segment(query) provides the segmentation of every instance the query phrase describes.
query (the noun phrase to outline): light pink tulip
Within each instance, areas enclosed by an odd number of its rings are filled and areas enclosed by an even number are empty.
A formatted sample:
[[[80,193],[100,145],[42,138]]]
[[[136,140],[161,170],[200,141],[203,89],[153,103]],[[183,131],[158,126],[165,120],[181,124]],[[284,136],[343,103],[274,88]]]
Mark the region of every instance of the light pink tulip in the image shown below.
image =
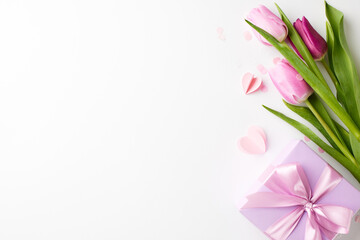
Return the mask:
[[[304,102],[313,92],[313,90],[295,69],[289,64],[287,60],[283,59],[277,63],[275,67],[269,70],[269,74],[271,79],[275,86],[286,101],[292,104],[298,104]]]
[[[288,30],[286,24],[277,16],[269,10],[269,9],[262,5],[261,5],[257,8],[255,8],[251,10],[247,17],[247,19],[257,26],[261,28],[266,31],[273,36],[280,42],[284,41],[287,37],[288,33]],[[255,35],[260,41],[266,45],[271,45],[267,40],[260,35],[257,31],[253,29]]]

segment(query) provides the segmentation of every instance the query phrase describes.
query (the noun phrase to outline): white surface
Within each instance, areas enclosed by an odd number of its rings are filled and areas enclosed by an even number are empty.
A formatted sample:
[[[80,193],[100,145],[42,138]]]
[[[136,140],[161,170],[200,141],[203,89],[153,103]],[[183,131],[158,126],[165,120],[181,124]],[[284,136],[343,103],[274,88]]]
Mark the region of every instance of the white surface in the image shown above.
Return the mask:
[[[254,39],[248,43],[243,37],[243,32],[248,29],[243,20],[244,14],[261,2],[275,10],[272,1],[217,0],[149,1],[86,0],[40,1],[0,0],[0,192],[0,239],[73,240],[85,239],[168,240],[207,240],[264,239],[266,238],[237,211],[236,203],[273,157],[293,138],[302,139],[302,135],[262,109],[262,103],[293,115],[284,108],[278,94],[270,84],[267,76],[262,76],[269,88],[268,92],[244,96],[241,87],[241,76],[249,70],[257,74],[256,66],[260,63],[267,67],[272,66],[272,58],[280,55],[273,49],[262,45]],[[305,15],[321,33],[325,33],[323,0],[286,1],[278,0],[279,4],[292,20]],[[235,146],[236,139],[244,134],[250,125],[261,125],[268,134],[269,150],[265,155],[255,157],[240,153]],[[334,5],[345,12],[349,41],[358,63],[360,58],[359,1],[333,1]],[[341,239],[356,239],[360,237],[359,226],[354,226],[352,235]],[[216,30],[219,26],[224,28],[225,42],[219,39]]]

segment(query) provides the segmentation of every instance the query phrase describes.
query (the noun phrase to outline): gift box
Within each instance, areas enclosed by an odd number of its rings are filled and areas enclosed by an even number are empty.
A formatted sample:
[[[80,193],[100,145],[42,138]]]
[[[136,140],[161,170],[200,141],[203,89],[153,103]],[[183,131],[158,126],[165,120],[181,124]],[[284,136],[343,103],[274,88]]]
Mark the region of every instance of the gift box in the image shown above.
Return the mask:
[[[332,240],[339,234],[347,234],[354,214],[358,212],[360,208],[360,192],[348,182],[302,141],[295,141],[288,146],[276,159],[259,179],[258,183],[252,189],[244,202],[241,206],[240,212],[271,239],[282,240],[288,239],[291,240],[311,239],[322,240]]]

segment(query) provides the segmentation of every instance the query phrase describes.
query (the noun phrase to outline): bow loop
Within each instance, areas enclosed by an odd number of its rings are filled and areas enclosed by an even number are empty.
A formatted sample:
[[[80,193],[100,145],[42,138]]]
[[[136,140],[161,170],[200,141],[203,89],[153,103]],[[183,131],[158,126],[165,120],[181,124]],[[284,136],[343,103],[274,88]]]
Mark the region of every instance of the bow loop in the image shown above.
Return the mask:
[[[333,190],[341,181],[343,179],[341,175],[331,167],[327,165],[321,175],[317,183],[311,200],[314,202],[316,202],[321,199],[321,197],[325,195],[329,192]]]
[[[299,164],[285,164],[287,165],[282,165],[276,168],[264,184],[267,187],[274,192],[289,195],[300,197],[304,199],[310,199],[311,195],[311,189],[307,178],[305,173],[302,168]]]

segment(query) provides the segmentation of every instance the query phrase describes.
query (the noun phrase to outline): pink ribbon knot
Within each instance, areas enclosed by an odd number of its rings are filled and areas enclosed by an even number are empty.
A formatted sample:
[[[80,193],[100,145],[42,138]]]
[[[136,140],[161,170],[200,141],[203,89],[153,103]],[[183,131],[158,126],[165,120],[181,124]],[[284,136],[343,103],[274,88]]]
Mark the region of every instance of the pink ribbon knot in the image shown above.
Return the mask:
[[[305,212],[307,213],[306,227],[305,232],[305,240],[322,240],[324,235],[327,239],[332,239],[338,234],[344,234],[348,233],[353,215],[353,211],[344,207],[317,203],[322,197],[334,189],[342,181],[342,176],[329,166],[325,168],[317,183],[315,188],[312,192],[308,179],[301,165],[294,163],[277,166],[273,171],[264,184],[272,192],[259,192],[247,196],[248,201],[242,208],[263,208],[296,207],[293,211],[281,218],[269,227],[265,232],[271,239],[280,240],[286,240],[291,234],[297,226]]]

